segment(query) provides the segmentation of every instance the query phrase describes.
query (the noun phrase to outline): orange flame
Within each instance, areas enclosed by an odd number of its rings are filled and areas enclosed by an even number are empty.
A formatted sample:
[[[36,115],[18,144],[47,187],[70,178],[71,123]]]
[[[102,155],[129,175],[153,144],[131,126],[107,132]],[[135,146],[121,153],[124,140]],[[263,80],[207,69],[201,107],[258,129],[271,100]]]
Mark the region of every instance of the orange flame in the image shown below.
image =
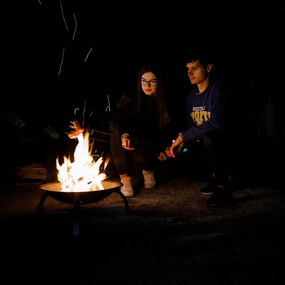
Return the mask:
[[[60,165],[58,158],[56,160],[56,165],[58,172],[58,179],[61,183],[62,187],[62,191],[72,191],[77,192],[99,190],[103,190],[104,188],[101,181],[107,178],[106,174],[100,171],[100,167],[103,161],[102,156],[95,162],[92,153],[92,149],[89,145],[89,132],[87,131],[84,133],[82,132],[77,135],[78,143],[74,152],[74,158],[73,162],[65,156],[64,159],[64,163]]]

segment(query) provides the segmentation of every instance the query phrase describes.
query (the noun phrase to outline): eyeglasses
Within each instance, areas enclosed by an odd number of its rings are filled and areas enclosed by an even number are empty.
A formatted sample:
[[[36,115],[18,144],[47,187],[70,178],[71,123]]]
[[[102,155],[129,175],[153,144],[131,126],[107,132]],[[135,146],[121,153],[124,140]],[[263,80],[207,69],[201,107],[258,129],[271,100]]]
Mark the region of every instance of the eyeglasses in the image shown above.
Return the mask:
[[[147,80],[143,78],[141,80],[141,84],[144,86],[155,86],[158,82],[158,80],[156,79]]]

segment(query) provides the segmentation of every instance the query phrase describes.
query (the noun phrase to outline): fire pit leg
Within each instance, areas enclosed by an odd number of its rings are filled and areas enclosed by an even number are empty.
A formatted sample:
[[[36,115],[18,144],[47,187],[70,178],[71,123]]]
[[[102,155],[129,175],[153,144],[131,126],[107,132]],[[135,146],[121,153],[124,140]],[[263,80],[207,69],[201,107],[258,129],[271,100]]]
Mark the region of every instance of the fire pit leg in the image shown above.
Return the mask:
[[[43,205],[45,201],[48,196],[48,193],[46,192],[44,192],[40,200],[38,207],[38,213],[41,214],[43,210]]]
[[[79,236],[80,226],[80,205],[81,201],[74,201],[74,209],[73,226],[73,236]]]
[[[119,188],[116,192],[121,196],[124,202],[126,213],[129,215],[130,212],[127,198],[126,198],[120,190]]]

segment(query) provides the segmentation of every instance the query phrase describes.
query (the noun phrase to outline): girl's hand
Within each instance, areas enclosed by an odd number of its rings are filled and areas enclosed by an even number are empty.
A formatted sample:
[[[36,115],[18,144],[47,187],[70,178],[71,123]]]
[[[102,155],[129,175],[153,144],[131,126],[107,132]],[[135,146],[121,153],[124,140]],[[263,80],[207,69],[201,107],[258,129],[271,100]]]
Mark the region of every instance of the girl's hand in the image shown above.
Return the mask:
[[[127,150],[133,150],[136,149],[132,146],[130,138],[128,134],[124,134],[121,136],[122,146],[123,148]]]

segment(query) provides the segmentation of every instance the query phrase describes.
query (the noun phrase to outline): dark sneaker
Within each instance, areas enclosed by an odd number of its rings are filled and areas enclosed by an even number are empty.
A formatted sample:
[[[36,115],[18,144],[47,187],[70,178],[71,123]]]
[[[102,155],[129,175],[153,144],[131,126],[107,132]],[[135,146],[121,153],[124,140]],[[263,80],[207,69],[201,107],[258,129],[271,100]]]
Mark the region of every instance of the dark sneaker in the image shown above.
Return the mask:
[[[222,188],[218,187],[216,191],[215,190],[209,199],[208,198],[207,205],[209,207],[220,207],[228,205],[232,203],[233,201],[233,197],[232,193],[229,189],[225,188]]]
[[[215,184],[214,186],[214,182],[210,181],[207,185],[207,186],[201,188],[200,191],[203,195],[211,195],[216,189]]]

